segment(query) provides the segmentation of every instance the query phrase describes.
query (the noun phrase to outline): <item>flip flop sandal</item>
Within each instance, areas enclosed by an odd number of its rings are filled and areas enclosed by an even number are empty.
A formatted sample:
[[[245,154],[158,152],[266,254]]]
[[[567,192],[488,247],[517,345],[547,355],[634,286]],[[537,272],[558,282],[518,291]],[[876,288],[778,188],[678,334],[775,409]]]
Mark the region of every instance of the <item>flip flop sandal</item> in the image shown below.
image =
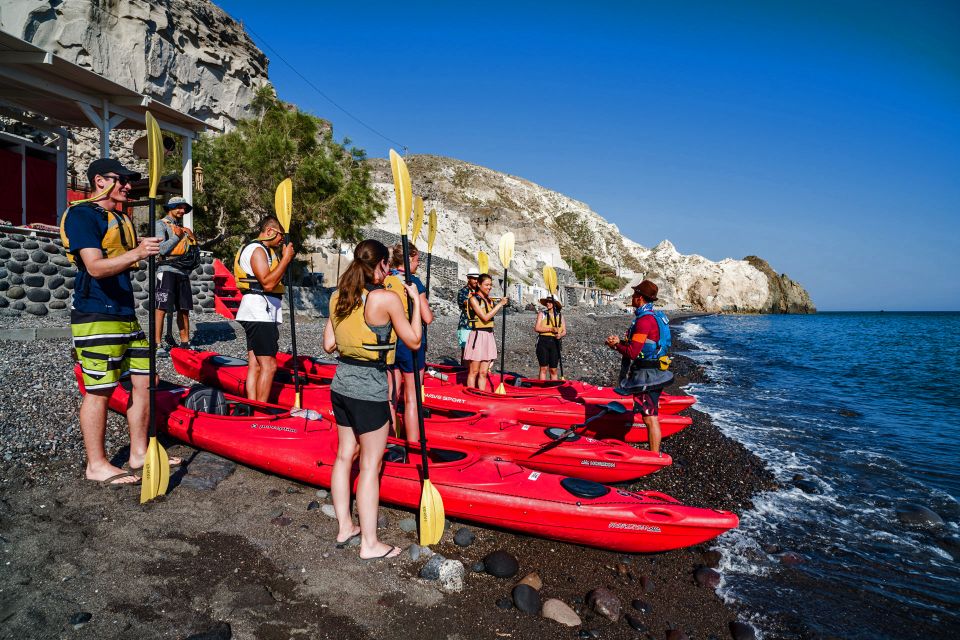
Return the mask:
[[[131,472],[136,473],[142,472],[143,467],[133,467],[129,466],[129,463],[125,463],[123,467],[125,469],[129,469]],[[169,468],[175,468],[180,467],[183,463],[183,459],[180,459],[176,462],[169,462]]]
[[[124,471],[126,472],[119,473],[100,481],[95,481],[102,486],[116,486],[131,485],[136,486],[140,484],[140,479],[138,478],[136,482],[131,482],[127,483],[117,482],[117,480],[128,477],[134,477],[137,475],[130,471]]]
[[[335,541],[335,549],[344,549],[351,545],[352,541],[361,537],[361,533],[358,533],[351,536],[346,540],[342,541]]]
[[[366,562],[379,560],[386,559],[392,559],[398,557],[402,553],[402,549],[396,546],[392,546],[389,550],[381,556],[374,557],[368,558],[361,558],[361,560]],[[398,552],[394,555],[391,555],[395,549]]]

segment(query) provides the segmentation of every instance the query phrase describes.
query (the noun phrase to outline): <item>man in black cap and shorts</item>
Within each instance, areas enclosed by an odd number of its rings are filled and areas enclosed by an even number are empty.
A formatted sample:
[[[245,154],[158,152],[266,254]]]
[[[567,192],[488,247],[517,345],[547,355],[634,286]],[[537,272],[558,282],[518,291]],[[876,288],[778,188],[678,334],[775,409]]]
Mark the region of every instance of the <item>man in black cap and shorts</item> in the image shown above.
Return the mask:
[[[189,314],[193,307],[193,299],[190,274],[200,263],[199,248],[192,230],[182,225],[184,215],[192,211],[192,206],[182,198],[176,197],[170,199],[164,206],[166,213],[165,217],[155,223],[155,233],[160,239],[160,257],[157,272],[156,303],[156,340],[158,345],[162,344],[161,338],[166,312],[176,312],[177,325],[179,329],[180,347],[190,348]],[[169,352],[161,348],[157,352],[158,356],[167,356]]]

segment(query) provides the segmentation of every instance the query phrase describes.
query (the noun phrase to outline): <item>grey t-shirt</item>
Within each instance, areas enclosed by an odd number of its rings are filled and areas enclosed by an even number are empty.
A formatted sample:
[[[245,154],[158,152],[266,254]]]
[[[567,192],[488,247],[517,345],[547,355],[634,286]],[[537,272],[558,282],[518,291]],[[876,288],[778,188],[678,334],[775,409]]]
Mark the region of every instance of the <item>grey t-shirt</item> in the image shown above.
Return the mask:
[[[169,226],[160,220],[155,223],[155,236],[161,239],[159,247],[160,256],[166,256],[171,252],[180,240]],[[163,264],[162,259],[158,261],[157,271],[162,272],[166,271],[185,276],[189,274],[170,265]]]

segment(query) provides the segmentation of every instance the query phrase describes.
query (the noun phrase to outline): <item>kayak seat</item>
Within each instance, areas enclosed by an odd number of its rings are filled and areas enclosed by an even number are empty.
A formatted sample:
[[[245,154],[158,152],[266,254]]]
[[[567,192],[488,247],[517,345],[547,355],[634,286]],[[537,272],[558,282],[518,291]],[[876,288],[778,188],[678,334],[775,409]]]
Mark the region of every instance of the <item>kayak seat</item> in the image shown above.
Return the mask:
[[[556,427],[546,428],[545,431],[546,435],[552,440],[556,440],[563,434],[568,430],[562,428]],[[574,442],[580,439],[582,437],[579,434],[573,433],[565,439],[565,441]]]
[[[207,413],[217,415],[229,415],[229,408],[228,403],[224,394],[221,390],[200,384],[197,384],[192,386],[183,401],[183,406],[188,409],[202,413]]]
[[[247,360],[224,355],[217,355],[209,358],[210,362],[218,366],[248,366]]]
[[[560,481],[561,486],[571,494],[577,497],[593,499],[601,497],[609,493],[610,488],[599,483],[587,480],[567,477]]]
[[[465,452],[436,449],[429,449],[430,457],[438,462],[444,463],[447,462],[453,462],[461,460],[468,456]]]
[[[228,416],[246,417],[253,416],[253,407],[248,404],[237,402],[228,404]]]
[[[406,451],[403,446],[394,444],[388,444],[385,449],[384,458],[383,458],[385,462],[400,463],[407,463],[407,458]]]

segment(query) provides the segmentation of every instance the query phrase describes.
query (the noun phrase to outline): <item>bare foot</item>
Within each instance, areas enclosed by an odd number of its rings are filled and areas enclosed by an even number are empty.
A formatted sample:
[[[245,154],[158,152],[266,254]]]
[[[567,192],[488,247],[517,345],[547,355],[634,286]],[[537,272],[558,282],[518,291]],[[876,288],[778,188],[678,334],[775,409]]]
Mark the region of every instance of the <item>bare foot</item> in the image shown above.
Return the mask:
[[[86,479],[91,481],[100,482],[114,478],[109,484],[134,484],[140,481],[139,476],[132,475],[120,468],[108,464],[95,468],[87,467],[85,474]]]
[[[128,468],[134,471],[139,471],[143,468],[144,460],[145,458],[134,459],[132,456],[127,463]],[[181,465],[183,461],[182,458],[175,456],[168,456],[168,464],[172,467]]]
[[[354,525],[348,534],[344,534],[343,532],[338,532],[336,539],[336,543],[343,543],[360,534],[361,531],[359,526]]]
[[[398,556],[403,551],[400,547],[389,545],[381,542],[370,549],[363,548],[362,546],[359,554],[361,559],[367,560],[371,559],[390,558]]]

